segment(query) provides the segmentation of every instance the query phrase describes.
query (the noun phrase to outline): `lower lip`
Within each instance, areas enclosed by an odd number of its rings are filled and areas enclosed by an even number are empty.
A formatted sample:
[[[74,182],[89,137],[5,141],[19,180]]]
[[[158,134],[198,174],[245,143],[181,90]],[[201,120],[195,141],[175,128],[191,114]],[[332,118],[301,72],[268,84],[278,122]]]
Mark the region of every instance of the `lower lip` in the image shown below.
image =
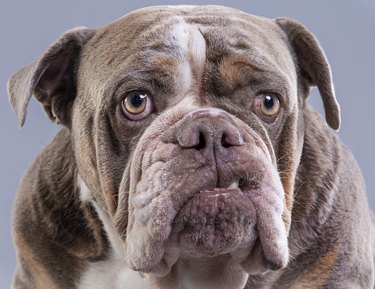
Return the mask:
[[[237,193],[239,189],[227,188],[213,188],[215,189],[204,190],[199,193],[202,194],[203,194],[210,198],[225,197],[229,196],[232,193]]]
[[[224,196],[224,197],[230,194],[228,193],[217,193],[213,195],[208,196],[211,198],[219,197],[220,196]]]

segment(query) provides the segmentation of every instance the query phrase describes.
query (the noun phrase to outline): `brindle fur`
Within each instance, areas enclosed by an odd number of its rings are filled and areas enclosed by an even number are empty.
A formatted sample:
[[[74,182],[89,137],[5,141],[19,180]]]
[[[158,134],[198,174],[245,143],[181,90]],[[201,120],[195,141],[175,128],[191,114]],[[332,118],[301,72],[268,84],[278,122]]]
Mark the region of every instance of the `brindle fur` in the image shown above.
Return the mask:
[[[67,32],[35,63],[26,67],[14,75],[9,82],[9,95],[20,124],[24,123],[28,101],[32,94],[41,102],[49,117],[64,126],[52,142],[37,158],[26,173],[16,199],[13,222],[13,234],[17,250],[17,266],[13,284],[13,289],[34,288],[76,288],[89,264],[110,258],[111,247],[101,222],[91,202],[81,199],[76,179],[82,177],[92,193],[93,201],[109,213],[118,232],[125,232],[132,219],[128,219],[128,195],[131,188],[130,172],[133,154],[143,134],[162,117],[173,126],[193,109],[177,108],[186,95],[193,95],[195,108],[210,107],[219,108],[233,116],[243,126],[255,131],[273,154],[285,194],[283,221],[288,237],[289,261],[286,268],[250,276],[245,288],[338,288],[374,288],[374,227],[372,214],[368,207],[362,175],[352,155],[322,118],[305,103],[311,86],[318,86],[324,103],[327,124],[337,130],[340,122],[339,110],[333,90],[329,66],[319,44],[307,29],[296,21],[285,19],[271,20],[249,15],[237,10],[216,6],[175,8],[157,7],[140,10],[97,30],[81,28]],[[178,72],[181,59],[178,48],[166,36],[172,27],[182,19],[187,23],[197,25],[205,39],[207,48],[204,70],[196,62],[191,62],[194,79],[193,85],[183,93],[179,90],[183,85]],[[138,126],[125,123],[117,104],[125,92],[135,88],[142,88],[161,96],[155,102],[160,115],[153,115]],[[266,126],[246,108],[255,91],[272,86],[285,94],[284,113],[273,126]],[[174,266],[167,280],[151,279],[158,288],[174,288],[178,273]],[[244,56],[244,51],[252,55],[253,62]],[[176,167],[176,173],[184,169]]]

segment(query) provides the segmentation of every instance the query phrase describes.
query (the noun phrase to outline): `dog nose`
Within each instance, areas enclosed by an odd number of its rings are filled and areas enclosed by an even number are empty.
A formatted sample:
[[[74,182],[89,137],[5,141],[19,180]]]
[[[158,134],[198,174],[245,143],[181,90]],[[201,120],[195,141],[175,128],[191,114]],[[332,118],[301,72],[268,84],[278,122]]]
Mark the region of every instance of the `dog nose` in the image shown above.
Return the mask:
[[[192,148],[198,150],[213,148],[214,149],[226,149],[235,146],[241,146],[243,143],[243,139],[241,134],[236,126],[224,117],[219,114],[215,114],[200,112],[195,118],[194,115],[183,120],[178,133],[177,138],[179,145],[184,148]]]

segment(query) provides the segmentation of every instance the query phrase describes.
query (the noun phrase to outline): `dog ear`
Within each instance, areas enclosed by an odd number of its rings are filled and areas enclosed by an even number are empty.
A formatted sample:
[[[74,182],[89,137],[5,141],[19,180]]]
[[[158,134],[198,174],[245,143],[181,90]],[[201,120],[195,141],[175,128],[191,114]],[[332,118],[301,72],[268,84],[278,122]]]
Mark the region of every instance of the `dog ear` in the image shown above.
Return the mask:
[[[28,104],[32,95],[42,104],[49,118],[55,122],[69,126],[71,106],[76,94],[76,85],[75,76],[81,51],[84,44],[94,35],[94,30],[88,29],[84,27],[79,27],[66,32],[54,43],[49,47],[39,60],[23,68],[14,74],[8,82],[8,92],[10,101],[17,115],[19,126],[22,127],[26,117]]]
[[[275,20],[286,34],[289,41],[296,55],[298,65],[301,70],[301,74],[306,78],[310,86],[317,86],[322,98],[325,111],[326,120],[330,127],[336,130],[338,130],[340,126],[340,108],[335,96],[330,67],[326,57],[316,38],[308,30],[304,25],[294,20],[283,18],[279,18]]]

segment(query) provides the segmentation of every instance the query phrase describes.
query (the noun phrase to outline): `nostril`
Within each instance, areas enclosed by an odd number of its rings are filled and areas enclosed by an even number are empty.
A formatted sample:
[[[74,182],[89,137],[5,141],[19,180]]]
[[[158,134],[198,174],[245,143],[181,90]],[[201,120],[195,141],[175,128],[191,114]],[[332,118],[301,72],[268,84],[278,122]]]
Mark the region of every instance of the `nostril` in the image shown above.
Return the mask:
[[[187,131],[185,130],[181,130],[180,134],[178,135],[177,140],[178,144],[183,148],[188,149],[202,150],[203,149],[207,146],[207,136],[206,136],[204,131],[202,131],[198,128],[194,128]]]
[[[201,132],[199,132],[199,138],[198,143],[194,146],[192,147],[195,149],[199,151],[200,150],[204,148],[205,148],[206,144],[206,141],[203,133]]]
[[[233,145],[229,143],[227,138],[227,134],[225,133],[223,133],[221,140],[221,146],[225,148],[228,148],[232,146]]]
[[[217,144],[224,148],[228,148],[234,146],[239,146],[243,145],[243,139],[237,128],[227,125],[221,132],[221,138],[219,134],[219,138],[217,140]]]

